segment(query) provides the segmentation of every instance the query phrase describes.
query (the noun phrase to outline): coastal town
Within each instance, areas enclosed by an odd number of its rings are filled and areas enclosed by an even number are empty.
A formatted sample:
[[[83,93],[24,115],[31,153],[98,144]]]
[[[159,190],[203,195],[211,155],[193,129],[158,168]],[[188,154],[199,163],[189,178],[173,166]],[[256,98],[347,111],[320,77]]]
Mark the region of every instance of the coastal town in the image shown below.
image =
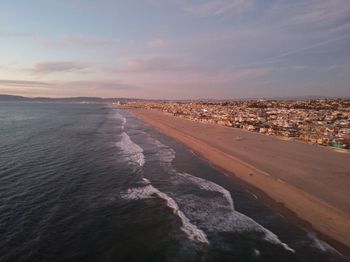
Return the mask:
[[[328,99],[296,101],[284,100],[261,100],[231,101],[220,101],[170,102],[166,101],[162,102],[131,102],[126,105],[129,107],[138,108],[155,109],[175,116],[205,123],[216,124],[228,127],[239,128],[267,135],[272,135],[304,141],[310,143],[350,150],[350,99]]]

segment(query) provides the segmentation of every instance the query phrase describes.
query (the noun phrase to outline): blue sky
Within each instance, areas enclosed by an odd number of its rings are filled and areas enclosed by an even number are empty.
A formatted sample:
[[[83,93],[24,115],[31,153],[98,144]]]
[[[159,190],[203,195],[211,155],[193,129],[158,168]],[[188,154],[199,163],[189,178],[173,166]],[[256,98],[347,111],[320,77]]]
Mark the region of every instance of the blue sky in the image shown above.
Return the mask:
[[[233,98],[298,96],[313,95],[350,97],[350,4],[348,0],[200,0],[130,0],[126,1],[98,0],[5,0],[0,2],[0,93],[30,96],[50,96],[54,97],[81,96],[156,98],[183,99],[194,98]]]

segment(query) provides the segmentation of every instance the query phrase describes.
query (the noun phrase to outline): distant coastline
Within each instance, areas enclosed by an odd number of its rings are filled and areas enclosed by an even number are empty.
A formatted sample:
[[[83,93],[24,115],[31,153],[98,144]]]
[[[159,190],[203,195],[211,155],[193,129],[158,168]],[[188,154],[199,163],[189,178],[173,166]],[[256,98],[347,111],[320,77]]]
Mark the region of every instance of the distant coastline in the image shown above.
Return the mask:
[[[134,109],[130,111],[139,118],[170,136],[180,141],[220,168],[224,169],[245,182],[261,190],[274,200],[284,204],[286,208],[296,213],[298,217],[310,223],[316,230],[347,247],[350,248],[350,205],[348,188],[349,180],[346,174],[350,171],[350,164],[348,160],[348,155],[335,152],[327,149],[293,141],[283,141],[276,138],[266,138],[274,140],[269,142],[260,135],[241,130],[194,122],[170,116],[155,110]],[[237,131],[244,141],[237,141],[228,137],[236,137]],[[332,175],[332,182],[327,178]]]
[[[144,101],[143,99],[123,98],[112,98],[90,97],[64,97],[60,98],[42,97],[29,97],[10,95],[4,94],[0,94],[0,102],[70,102],[91,103],[117,103],[117,101],[122,102],[140,101]]]
[[[254,98],[250,98],[224,99],[209,99],[205,98],[191,99],[151,99],[120,97],[107,98],[99,97],[36,97],[29,97],[16,95],[4,94],[0,94],[0,103],[5,101],[10,102],[22,101],[41,102],[85,102],[106,103],[110,103],[121,104],[131,102],[168,102],[175,102],[208,101],[222,102],[231,101],[239,101],[250,100],[250,101],[262,99],[277,100],[287,100],[291,101],[304,100],[327,99],[350,99],[350,97],[335,97],[313,96],[287,97],[276,97],[260,98],[258,97]]]
[[[262,100],[251,100],[224,102],[209,101],[209,102],[158,102],[153,103],[149,102],[129,102],[126,107],[135,108],[155,109],[174,116],[198,122],[214,124],[229,127],[239,128],[245,130],[271,136],[276,136],[282,139],[291,139],[338,149],[350,150],[350,128],[349,124],[350,114],[350,99],[335,99],[301,100],[296,101],[288,100]]]

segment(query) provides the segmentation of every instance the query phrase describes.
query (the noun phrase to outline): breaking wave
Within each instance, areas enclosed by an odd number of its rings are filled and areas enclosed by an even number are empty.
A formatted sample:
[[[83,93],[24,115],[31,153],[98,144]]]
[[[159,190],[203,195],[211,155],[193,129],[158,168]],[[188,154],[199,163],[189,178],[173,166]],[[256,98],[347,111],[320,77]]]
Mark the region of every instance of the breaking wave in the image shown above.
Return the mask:
[[[312,241],[312,246],[318,249],[323,252],[327,253],[328,252],[340,255],[341,257],[341,253],[340,253],[334,248],[325,242],[317,238],[316,235],[310,232],[309,231],[308,236]]]
[[[234,203],[230,193],[225,189],[217,184],[207,180],[184,173],[179,173],[175,174],[186,179],[190,182],[197,185],[200,189],[208,191],[217,192],[219,192],[229,204],[230,209],[234,211]]]
[[[121,121],[121,128],[124,129],[126,122],[126,118],[120,114],[119,113],[115,113],[114,116],[114,117],[120,121]]]
[[[153,138],[148,136],[146,140],[146,141],[152,145],[153,145],[153,149],[149,150],[151,151],[146,155],[150,157],[150,160],[159,161],[162,163],[163,163],[171,165],[171,163],[175,157],[175,151],[170,147],[165,145],[159,141]]]
[[[142,167],[145,163],[145,159],[142,148],[131,140],[127,133],[123,132],[121,135],[121,140],[115,144],[123,151],[125,157],[130,161],[135,163]]]
[[[197,242],[204,243],[208,244],[209,242],[207,238],[205,233],[194,225],[190,221],[185,215],[179,208],[177,204],[174,200],[166,194],[153,187],[149,180],[143,178],[145,185],[141,187],[133,188],[129,189],[125,192],[121,193],[122,198],[129,200],[134,200],[145,199],[149,198],[158,197],[165,200],[168,207],[172,209],[173,213],[180,219],[182,223],[181,230],[186,233],[189,239]]]
[[[171,164],[175,157],[175,151],[170,147],[165,145],[158,140],[153,138],[146,133],[138,130],[146,136],[145,143],[151,146],[147,147],[147,161],[154,161],[159,163],[166,171],[170,175],[170,179],[166,183],[164,190],[155,188],[148,179],[143,178],[140,186],[128,189],[120,194],[122,198],[128,200],[138,200],[158,197],[165,200],[167,205],[182,222],[181,230],[187,234],[188,238],[197,242],[205,243],[209,243],[206,233],[235,232],[239,233],[252,232],[264,240],[274,244],[283,246],[288,251],[295,252],[288,245],[280,241],[277,235],[276,235],[252,219],[234,209],[234,202],[229,191],[215,183],[189,174],[177,171]],[[121,140],[117,144],[126,154],[130,160],[137,163],[142,167],[145,162],[145,158],[142,148],[133,142],[127,134],[123,131]],[[187,189],[190,188],[195,189],[182,192],[178,189]],[[203,194],[203,191],[209,192],[209,194]],[[127,121],[123,119],[123,124]]]
[[[147,141],[153,144],[156,148],[155,152],[151,155],[157,158],[167,170],[171,177],[170,182],[172,186],[167,187],[167,194],[175,201],[182,211],[190,221],[195,221],[195,225],[207,232],[253,232],[263,236],[263,239],[271,243],[283,246],[288,251],[295,252],[288,245],[280,241],[276,235],[247,216],[239,212],[234,209],[234,202],[230,194],[227,190],[215,183],[186,173],[178,172],[172,165],[172,161],[175,157],[175,151],[154,138],[148,137]],[[192,190],[185,193],[178,193],[175,188],[189,188],[190,185],[198,190]],[[206,196],[200,192],[204,190],[213,193]]]

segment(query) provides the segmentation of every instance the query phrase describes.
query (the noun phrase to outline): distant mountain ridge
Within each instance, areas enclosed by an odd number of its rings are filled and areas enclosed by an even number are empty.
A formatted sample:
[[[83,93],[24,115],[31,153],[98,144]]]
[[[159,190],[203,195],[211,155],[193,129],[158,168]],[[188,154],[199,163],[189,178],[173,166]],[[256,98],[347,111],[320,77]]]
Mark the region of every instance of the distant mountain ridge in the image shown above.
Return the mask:
[[[10,95],[4,94],[0,94],[0,101],[5,102],[5,101],[12,102],[17,102],[15,101],[22,102],[78,102],[85,103],[83,102],[92,103],[106,103],[123,102],[142,101],[146,101],[145,99],[123,98],[112,98],[90,97],[76,97],[60,98],[38,97],[29,97]]]

